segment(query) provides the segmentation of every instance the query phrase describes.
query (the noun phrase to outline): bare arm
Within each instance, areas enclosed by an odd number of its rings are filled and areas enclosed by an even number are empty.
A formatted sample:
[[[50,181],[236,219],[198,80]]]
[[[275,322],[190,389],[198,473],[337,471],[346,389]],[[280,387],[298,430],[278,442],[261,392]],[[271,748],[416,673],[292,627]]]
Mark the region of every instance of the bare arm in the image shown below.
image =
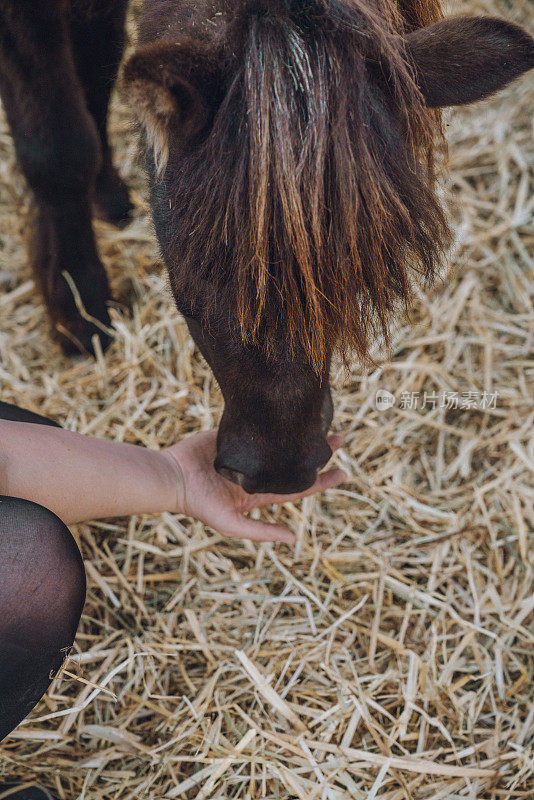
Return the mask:
[[[61,429],[26,423],[0,421],[0,493],[32,500],[54,512],[67,524],[93,519],[172,510],[176,495],[174,477],[161,453],[132,445],[96,439]]]
[[[245,514],[254,508],[272,503],[293,501],[339,484],[347,476],[339,469],[321,474],[314,486],[306,492],[294,496],[249,495],[217,474],[213,468],[216,446],[216,432],[196,434],[161,452],[149,450],[138,446],[96,439],[61,429],[40,425],[0,420],[0,493],[34,501],[56,513],[67,524],[101,518],[168,511],[196,517],[225,535],[262,541],[275,540],[292,542],[294,537],[286,528],[247,518]],[[329,441],[334,450],[342,445],[342,437],[334,435]]]

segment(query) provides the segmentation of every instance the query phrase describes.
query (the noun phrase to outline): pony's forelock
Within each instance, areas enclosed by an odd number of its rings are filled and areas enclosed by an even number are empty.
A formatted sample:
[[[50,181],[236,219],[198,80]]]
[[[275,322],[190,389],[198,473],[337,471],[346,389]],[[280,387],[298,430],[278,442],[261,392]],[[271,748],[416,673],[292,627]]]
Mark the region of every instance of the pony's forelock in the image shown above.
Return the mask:
[[[175,266],[171,269],[172,286],[194,306],[202,307],[207,321],[223,295],[231,298],[243,340],[261,343],[268,351],[281,330],[288,347],[302,349],[315,369],[320,371],[331,348],[367,359],[372,334],[380,330],[388,340],[388,321],[397,302],[409,304],[413,273],[427,280],[433,278],[448,236],[448,225],[434,189],[434,147],[440,136],[440,117],[425,107],[404,53],[403,32],[439,19],[439,3],[432,0],[410,3],[405,0],[319,0],[315,3],[280,0],[274,4],[246,2],[246,22],[241,21],[240,43],[227,67],[228,85],[211,129],[201,147],[181,156],[178,166],[180,181],[173,206],[180,220],[173,244]],[[195,291],[203,293],[202,303],[195,303]]]

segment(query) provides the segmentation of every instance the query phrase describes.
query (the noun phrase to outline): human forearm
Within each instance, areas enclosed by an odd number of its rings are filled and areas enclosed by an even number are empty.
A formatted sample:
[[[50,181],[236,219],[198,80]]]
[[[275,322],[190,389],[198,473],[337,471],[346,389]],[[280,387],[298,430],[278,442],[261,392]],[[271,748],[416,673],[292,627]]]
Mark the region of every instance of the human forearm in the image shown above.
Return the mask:
[[[0,420],[0,492],[39,503],[54,512],[67,524],[93,519],[144,513],[155,513],[175,510],[177,493],[176,481],[179,477],[167,458],[161,453],[132,445],[95,439],[71,432],[39,425]]]
[[[217,435],[216,431],[195,434],[160,452],[126,444],[94,439],[61,429],[35,424],[0,420],[0,493],[33,501],[54,512],[67,524],[93,519],[168,511],[197,518],[226,536],[262,541],[294,542],[294,535],[283,526],[246,517],[249,511],[262,506],[295,501],[335,486],[346,479],[345,472],[335,469],[322,473],[308,490],[294,495],[246,494],[242,488],[225,480],[214,469]],[[335,434],[328,438],[333,451],[343,445],[343,437]]]

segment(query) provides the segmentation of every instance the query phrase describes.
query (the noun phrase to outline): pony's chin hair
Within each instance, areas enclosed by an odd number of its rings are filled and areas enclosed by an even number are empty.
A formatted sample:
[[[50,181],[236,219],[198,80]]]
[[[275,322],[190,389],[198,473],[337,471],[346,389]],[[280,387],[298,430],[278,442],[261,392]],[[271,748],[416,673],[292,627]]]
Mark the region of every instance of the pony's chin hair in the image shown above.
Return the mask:
[[[440,265],[449,236],[447,220],[435,190],[434,150],[441,137],[440,113],[426,108],[409,66],[402,34],[413,25],[407,11],[401,16],[397,8],[411,5],[390,0],[341,0],[335,3],[321,3],[324,13],[302,23],[286,9],[298,3],[284,3],[284,14],[249,12],[247,33],[236,59],[234,75],[206,140],[196,152],[181,156],[173,166],[181,176],[173,203],[181,223],[172,245],[178,265],[173,271],[174,285],[194,300],[196,288],[209,286],[215,299],[225,292],[234,308],[243,339],[269,346],[269,329],[282,330],[288,345],[301,351],[319,372],[330,349],[354,354],[368,362],[370,341],[380,332],[387,340],[389,320],[396,306],[410,304],[414,276],[430,282]],[[426,0],[427,16],[416,23],[432,22],[438,15],[439,4]]]

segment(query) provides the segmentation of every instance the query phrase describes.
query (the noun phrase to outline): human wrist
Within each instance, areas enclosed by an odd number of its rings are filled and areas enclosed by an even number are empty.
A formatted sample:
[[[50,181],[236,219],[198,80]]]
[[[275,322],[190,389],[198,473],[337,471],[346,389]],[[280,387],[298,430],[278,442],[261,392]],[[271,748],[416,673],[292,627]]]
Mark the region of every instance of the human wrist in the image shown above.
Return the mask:
[[[174,513],[185,513],[185,485],[183,469],[177,457],[170,449],[158,451],[154,454],[158,456],[158,463],[157,467],[161,474],[162,484],[170,505],[165,510]]]
[[[178,480],[179,476],[171,461],[167,457],[164,451],[156,451],[137,444],[122,452],[121,458],[125,466],[124,474],[128,476],[128,485],[124,487],[124,497],[119,501],[119,505],[124,506],[124,513],[130,514],[135,513],[157,514],[167,512],[174,513],[177,505],[177,498],[179,491]]]

